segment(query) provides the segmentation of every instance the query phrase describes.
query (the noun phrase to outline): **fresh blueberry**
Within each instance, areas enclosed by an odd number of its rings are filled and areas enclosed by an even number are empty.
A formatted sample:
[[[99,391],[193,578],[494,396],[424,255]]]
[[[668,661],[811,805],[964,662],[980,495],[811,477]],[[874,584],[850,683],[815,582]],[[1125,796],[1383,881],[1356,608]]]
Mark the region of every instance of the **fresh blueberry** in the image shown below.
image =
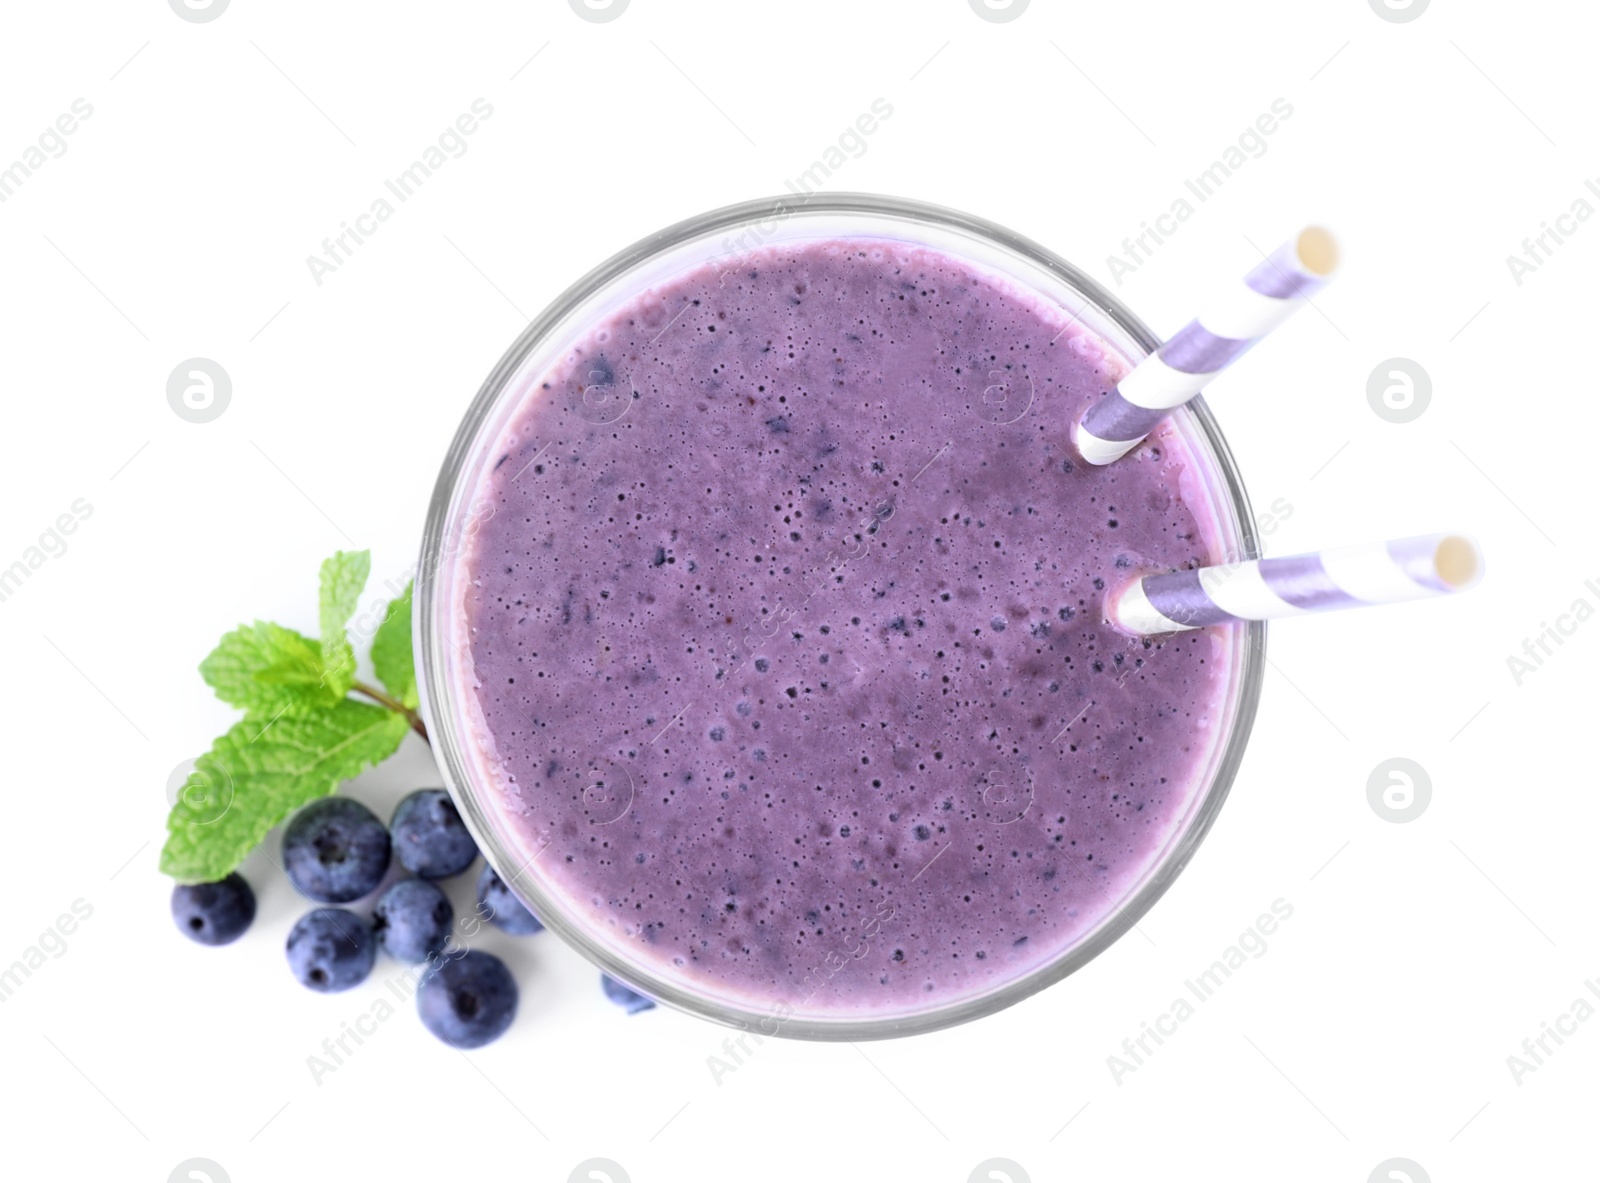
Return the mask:
[[[653,1000],[639,993],[608,975],[602,974],[601,979],[603,991],[609,1000],[625,1009],[631,1015],[653,1008],[657,1005]]]
[[[443,950],[448,940],[454,916],[453,907],[443,891],[433,883],[418,879],[404,879],[393,884],[379,897],[374,910],[373,928],[382,949],[397,960],[410,963],[422,962]]]
[[[238,873],[231,873],[219,882],[174,886],[171,898],[172,916],[180,931],[196,942],[210,946],[224,945],[238,938],[252,923],[256,910],[256,900],[248,883]]]
[[[316,908],[296,922],[287,940],[286,950],[292,972],[303,985],[320,992],[339,992],[359,985],[371,973],[379,945],[368,922],[357,914],[341,908]]]
[[[456,1048],[469,1049],[487,1045],[505,1032],[514,1020],[518,1001],[518,986],[501,959],[476,949],[436,962],[420,978],[417,993],[418,1012],[425,1027],[439,1039]]]
[[[490,866],[485,865],[478,882],[478,897],[479,913],[504,931],[513,935],[529,935],[542,931],[543,925],[534,915],[511,891]]]
[[[289,822],[283,838],[283,863],[288,877],[305,896],[320,903],[343,903],[358,899],[377,888],[390,863],[391,844],[388,830],[367,807],[348,797],[334,796],[318,800],[301,809]]]
[[[407,870],[424,879],[439,879],[459,874],[470,866],[478,852],[473,838],[464,825],[454,804],[443,789],[414,791],[399,803],[390,822],[396,857]]]

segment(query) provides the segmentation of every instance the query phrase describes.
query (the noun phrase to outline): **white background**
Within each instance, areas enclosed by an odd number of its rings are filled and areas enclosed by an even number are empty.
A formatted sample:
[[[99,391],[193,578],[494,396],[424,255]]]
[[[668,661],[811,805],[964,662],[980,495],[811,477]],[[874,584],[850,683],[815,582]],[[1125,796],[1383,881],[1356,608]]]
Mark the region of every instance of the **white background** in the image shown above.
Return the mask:
[[[1580,597],[1600,607],[1592,498],[1594,275],[1600,220],[1585,224],[1519,287],[1504,262],[1598,177],[1591,7],[1440,1],[1410,24],[1382,21],[1365,1],[1108,4],[1038,0],[1015,22],[985,22],[962,0],[785,4],[637,0],[612,24],[582,21],[563,0],[441,5],[237,0],[213,23],[184,22],[164,2],[8,4],[0,85],[0,163],[11,161],[80,96],[94,114],[0,209],[0,300],[7,418],[0,439],[1,567],[82,497],[94,514],[0,610],[7,761],[0,966],[19,956],[77,898],[94,914],[0,1009],[8,1176],[165,1180],[180,1159],[209,1157],[234,1181],[475,1175],[562,1181],[581,1159],[614,1158],[635,1182],[874,1179],[964,1182],[981,1159],[1011,1158],[1035,1181],[1188,1177],[1365,1181],[1379,1161],[1405,1155],[1437,1181],[1575,1177],[1590,1153],[1600,1022],[1588,1022],[1519,1086],[1505,1061],[1600,976],[1593,916],[1593,669],[1600,624],[1585,624],[1519,687],[1505,659]],[[404,1009],[318,1087],[305,1060],[378,998],[394,962],[353,993],[318,997],[291,981],[281,944],[302,903],[259,853],[244,866],[262,906],[245,940],[211,951],[175,934],[157,861],[170,771],[232,722],[194,671],[218,635],[257,615],[313,631],[316,563],[335,548],[372,547],[376,589],[411,563],[439,461],[469,397],[530,316],[612,251],[682,216],[784,188],[880,96],[895,112],[828,186],[912,196],[980,213],[1037,239],[1109,283],[1105,261],[1281,96],[1295,114],[1117,293],[1163,334],[1309,218],[1338,229],[1348,264],[1328,293],[1211,391],[1258,508],[1292,506],[1265,543],[1272,554],[1453,526],[1476,531],[1490,559],[1487,582],[1461,599],[1275,626],[1258,734],[1214,834],[1141,928],[1065,983],[1003,1014],[938,1035],[859,1047],[770,1041],[719,1086],[706,1067],[726,1033],[672,1012],[628,1018],[601,998],[593,969],[551,937],[483,940],[519,973],[523,1009],[510,1036],[469,1058],[443,1047]],[[1293,919],[1138,1071],[1115,1084],[1105,1061],[1280,896]],[[495,109],[471,142],[319,287],[304,262],[480,96]],[[167,374],[191,356],[215,358],[233,376],[233,403],[215,423],[188,424],[166,405]],[[1393,755],[1418,760],[1432,777],[1432,805],[1411,824],[1387,823],[1367,803],[1368,774]],[[1414,423],[1386,423],[1367,405],[1367,375],[1398,355],[1432,375],[1433,402]],[[384,812],[405,790],[437,782],[418,741],[348,790]]]

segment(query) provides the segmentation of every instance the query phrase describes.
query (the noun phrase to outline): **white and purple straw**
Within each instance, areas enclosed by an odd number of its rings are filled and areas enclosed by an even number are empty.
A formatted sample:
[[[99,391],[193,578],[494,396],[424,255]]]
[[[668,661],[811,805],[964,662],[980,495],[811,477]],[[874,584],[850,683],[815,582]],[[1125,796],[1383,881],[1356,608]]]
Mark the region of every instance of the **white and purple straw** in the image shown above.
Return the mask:
[[[1192,399],[1218,374],[1291,315],[1326,284],[1338,264],[1339,251],[1333,236],[1319,227],[1309,227],[1281,246],[1245,277],[1243,283],[1218,294],[1217,302],[1133,368],[1106,397],[1092,406],[1074,428],[1074,441],[1083,458],[1093,465],[1108,465],[1131,450],[1173,409]]]
[[[1144,577],[1116,590],[1107,600],[1107,615],[1121,629],[1141,636],[1168,633],[1232,622],[1262,620],[1375,604],[1393,603],[1461,592],[1478,583],[1484,568],[1483,555],[1473,538],[1458,534],[1435,534],[1280,558],[1267,558]]]

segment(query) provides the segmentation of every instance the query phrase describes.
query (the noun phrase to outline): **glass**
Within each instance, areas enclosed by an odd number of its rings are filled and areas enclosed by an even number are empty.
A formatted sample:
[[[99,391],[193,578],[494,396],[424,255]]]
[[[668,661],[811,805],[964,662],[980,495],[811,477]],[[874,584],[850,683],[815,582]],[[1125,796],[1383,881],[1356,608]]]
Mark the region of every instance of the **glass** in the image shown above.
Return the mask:
[[[493,777],[485,774],[483,749],[463,727],[455,698],[472,654],[453,609],[458,549],[484,519],[485,506],[472,499],[503,430],[532,383],[540,379],[587,329],[649,288],[702,265],[722,263],[758,246],[820,239],[871,238],[924,245],[1038,293],[1066,310],[1132,365],[1160,342],[1129,310],[1084,274],[1041,246],[983,219],[914,201],[859,194],[816,194],[744,203],[707,213],[662,230],[614,256],[575,284],[529,325],[485,381],[449,448],[428,513],[417,578],[415,628],[423,711],[443,779],[487,860],[549,928],[605,971],[670,1005],[712,1020],[769,1035],[828,1040],[883,1038],[932,1030],[977,1018],[1019,1001],[1079,969],[1132,927],[1172,884],[1213,824],[1238,768],[1256,712],[1264,668],[1265,626],[1258,622],[1223,633],[1232,645],[1225,725],[1217,730],[1196,796],[1164,849],[1134,888],[1089,933],[1054,959],[984,993],[915,1010],[785,1014],[786,1005],[755,1009],[629,956],[627,948],[569,909],[528,867],[540,854],[506,824]],[[1205,496],[1224,536],[1210,542],[1230,560],[1259,555],[1254,521],[1237,468],[1207,407],[1198,398],[1174,413],[1171,422],[1193,452],[1209,461],[1186,497]],[[592,410],[598,422],[625,411],[597,393]]]

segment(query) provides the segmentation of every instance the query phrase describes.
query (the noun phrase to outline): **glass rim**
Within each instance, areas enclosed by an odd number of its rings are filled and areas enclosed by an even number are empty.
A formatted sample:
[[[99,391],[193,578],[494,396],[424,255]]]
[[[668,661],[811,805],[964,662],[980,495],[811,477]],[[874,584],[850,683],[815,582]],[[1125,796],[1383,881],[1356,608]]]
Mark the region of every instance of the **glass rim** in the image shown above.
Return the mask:
[[[441,710],[455,694],[443,657],[448,643],[437,578],[457,498],[483,430],[524,362],[574,310],[650,260],[723,230],[817,214],[878,217],[965,233],[1043,270],[1078,294],[1147,354],[1162,343],[1143,322],[1100,284],[1044,246],[986,219],[918,200],[863,193],[816,193],[750,200],[699,214],[652,233],[611,256],[567,288],[533,319],[494,366],[465,413],[443,462],[427,512],[416,576],[413,643],[418,662],[420,707],[443,782],[490,867],[511,887],[521,877],[504,874],[519,861],[499,835],[483,804],[493,791],[476,782],[453,711]],[[1187,822],[1133,892],[1123,898],[1084,938],[1046,963],[991,990],[909,1014],[779,1015],[777,1003],[765,1010],[742,1008],[691,990],[620,957],[567,916],[564,904],[546,898],[536,883],[512,887],[548,927],[600,969],[668,1005],[714,1022],[767,1035],[809,1040],[881,1039],[938,1030],[1005,1009],[1079,970],[1138,924],[1183,871],[1216,820],[1235,779],[1254,724],[1264,679],[1266,626],[1254,621],[1239,629],[1230,726]],[[1236,461],[1203,398],[1196,398],[1172,414],[1189,420],[1210,453],[1217,491],[1233,512],[1224,540],[1242,560],[1260,556],[1256,524]]]

